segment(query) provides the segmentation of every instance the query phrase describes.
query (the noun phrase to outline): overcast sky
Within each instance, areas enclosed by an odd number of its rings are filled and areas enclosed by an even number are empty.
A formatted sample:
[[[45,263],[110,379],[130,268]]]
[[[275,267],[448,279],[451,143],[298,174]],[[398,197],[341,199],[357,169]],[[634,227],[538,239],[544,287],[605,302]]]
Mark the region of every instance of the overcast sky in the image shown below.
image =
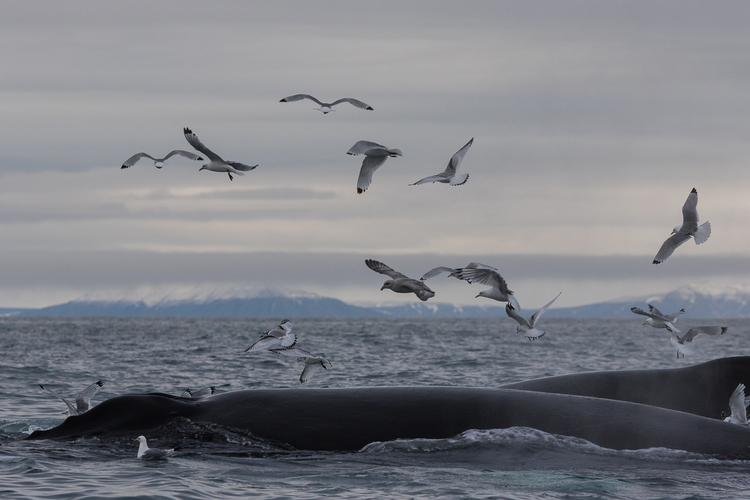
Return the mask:
[[[414,278],[437,265],[460,267],[474,260],[498,267],[524,308],[539,307],[563,290],[556,307],[669,291],[686,284],[745,285],[750,277],[750,59],[750,2],[601,2],[597,1],[439,2],[202,2],[149,0],[142,2],[4,1],[0,25],[0,256],[0,307],[40,307],[83,297],[151,299],[274,287],[304,291],[354,302],[413,302],[417,297],[379,290],[385,278],[364,267],[365,258],[375,258]],[[145,160],[124,171],[119,166],[140,150],[160,156],[176,148],[190,149],[181,130],[186,126],[223,158],[261,166],[231,182],[225,174],[198,170],[201,164],[176,156],[160,171]],[[650,262],[674,226],[681,223],[681,208],[693,186],[699,191],[699,218],[712,222],[712,237],[700,247],[689,241],[658,267]],[[401,149],[405,156],[387,160],[364,195],[355,193],[361,158],[344,154],[355,142],[365,139]],[[471,175],[464,186],[407,185],[444,169],[452,154],[474,137],[460,170]],[[438,302],[490,305],[474,297],[482,287],[442,277],[429,281]],[[352,96],[372,105],[372,112],[341,104],[324,116],[311,101],[280,103],[281,97],[306,92],[327,101]]]

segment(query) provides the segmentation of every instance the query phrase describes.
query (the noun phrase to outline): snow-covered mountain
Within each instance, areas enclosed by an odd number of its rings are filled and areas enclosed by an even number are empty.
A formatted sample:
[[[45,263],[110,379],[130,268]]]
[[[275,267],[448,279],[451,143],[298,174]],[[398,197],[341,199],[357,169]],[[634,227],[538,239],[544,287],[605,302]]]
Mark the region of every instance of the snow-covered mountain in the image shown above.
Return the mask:
[[[366,307],[349,304],[337,299],[322,297],[305,292],[281,290],[254,290],[243,297],[228,297],[223,294],[205,294],[180,300],[173,297],[149,301],[80,300],[38,309],[0,308],[0,316],[50,316],[71,317],[94,316],[117,317],[401,317],[505,317],[504,305],[463,306],[434,302],[412,302],[400,305],[386,305]],[[665,294],[598,303],[577,307],[550,309],[545,313],[545,317],[590,318],[632,318],[631,306],[645,308],[649,302],[667,314],[685,308],[691,318],[739,318],[750,317],[750,287],[737,286],[720,289],[692,286],[687,286]]]

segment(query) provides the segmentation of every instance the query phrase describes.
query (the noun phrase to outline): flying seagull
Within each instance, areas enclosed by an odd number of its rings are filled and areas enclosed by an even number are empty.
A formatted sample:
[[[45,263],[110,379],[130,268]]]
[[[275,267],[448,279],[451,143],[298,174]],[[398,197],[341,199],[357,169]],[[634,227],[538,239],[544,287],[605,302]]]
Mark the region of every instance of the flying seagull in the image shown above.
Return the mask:
[[[699,245],[707,241],[711,233],[711,227],[708,221],[698,227],[698,219],[697,207],[698,197],[696,189],[693,188],[682,208],[683,220],[682,225],[675,227],[672,232],[672,236],[667,239],[663,244],[653,260],[653,264],[658,264],[666,260],[674,251],[679,246],[689,240],[692,235],[696,244]]]
[[[180,397],[195,398],[199,398],[209,396],[215,393],[215,386],[210,387],[206,387],[199,390],[192,390],[188,388],[182,393]]]
[[[300,383],[304,383],[310,379],[315,371],[320,368],[327,369],[332,366],[329,360],[321,355],[316,355],[306,350],[296,347],[288,347],[290,348],[276,349],[271,349],[271,352],[287,356],[297,357],[297,362],[304,362],[305,366],[300,376]]]
[[[476,263],[472,263],[468,266],[454,270],[457,278],[473,283],[478,283],[490,286],[491,288],[479,292],[474,298],[484,297],[503,302],[507,302],[511,304],[516,311],[520,311],[521,307],[504,279],[495,268]]]
[[[694,354],[694,351],[690,347],[695,337],[700,334],[715,336],[721,335],[727,332],[728,327],[712,326],[700,326],[689,329],[683,337],[679,337],[675,334],[669,339],[677,351],[677,357]]]
[[[367,190],[372,181],[373,173],[390,157],[403,156],[400,150],[394,148],[390,149],[377,143],[361,140],[349,149],[346,154],[353,155],[365,154],[365,158],[363,160],[358,179],[356,192],[360,194]]]
[[[200,156],[184,150],[174,150],[162,158],[155,158],[144,152],[138,153],[130,157],[122,164],[121,169],[129,168],[139,161],[142,158],[146,157],[152,160],[155,167],[159,169],[166,165],[166,161],[171,157],[175,155],[180,155],[191,160],[205,160]]]
[[[77,395],[75,400],[76,404],[75,406],[67,399],[60,396],[51,390],[46,388],[41,384],[39,384],[40,388],[48,392],[57,398],[61,400],[67,405],[68,409],[64,414],[71,415],[79,415],[84,413],[90,409],[90,400],[98,391],[103,385],[103,381],[100,380],[88,386]]]
[[[334,111],[332,107],[343,102],[349,103],[356,107],[367,110],[373,110],[373,108],[367,104],[359,100],[351,98],[345,98],[339,99],[331,103],[326,103],[322,102],[313,96],[306,94],[295,94],[281,99],[280,102],[292,102],[307,99],[314,101],[322,107],[315,109],[325,114]]]
[[[546,332],[535,328],[535,324],[541,316],[554,301],[558,298],[561,293],[533,314],[528,320],[517,313],[515,309],[510,303],[506,304],[506,314],[518,323],[517,329],[517,333],[520,333],[530,340],[534,340],[545,335]]]
[[[217,172],[226,172],[231,180],[233,180],[232,174],[240,175],[244,175],[243,172],[255,169],[259,165],[249,166],[238,162],[230,161],[226,161],[206,147],[189,128],[184,128],[184,134],[186,139],[194,148],[208,157],[210,162],[202,166],[199,171],[204,169]]]
[[[729,404],[731,415],[725,418],[724,421],[740,425],[748,426],[747,413],[746,409],[750,401],[745,398],[745,385],[741,382],[732,393],[729,400]]]
[[[642,324],[651,326],[655,328],[664,328],[673,333],[680,333],[680,330],[675,327],[674,324],[678,319],[680,315],[685,313],[685,308],[682,309],[676,313],[665,315],[652,305],[648,304],[649,309],[648,313],[637,307],[631,307],[631,312],[648,317],[648,319]]]
[[[367,266],[374,271],[388,276],[393,278],[382,283],[381,291],[387,288],[397,293],[415,293],[420,300],[425,301],[434,296],[435,294],[423,281],[410,278],[398,272],[381,262],[368,258],[365,262]]]
[[[457,175],[457,171],[466,153],[472,144],[473,142],[473,137],[468,143],[452,156],[445,170],[441,173],[432,176],[426,177],[410,185],[418,185],[428,183],[433,183],[437,182],[444,183],[448,183],[453,186],[464,185],[467,181],[470,174]]]
[[[142,460],[163,459],[170,455],[174,453],[174,449],[167,449],[165,450],[153,448],[148,447],[146,438],[142,435],[137,438],[133,441],[139,441],[139,448],[137,454],[137,458]]]
[[[449,277],[454,277],[457,279],[463,279],[459,276],[459,272],[464,268],[452,268],[444,266],[438,266],[425,273],[420,279],[422,281],[426,280],[446,272],[449,273]],[[479,263],[471,262],[465,268],[472,269],[481,268],[498,271],[494,267]]]
[[[286,348],[295,345],[297,340],[296,335],[292,333],[292,324],[288,319],[284,319],[278,326],[271,330],[266,331],[261,334],[261,338],[247,349],[245,351],[250,353],[282,347]]]

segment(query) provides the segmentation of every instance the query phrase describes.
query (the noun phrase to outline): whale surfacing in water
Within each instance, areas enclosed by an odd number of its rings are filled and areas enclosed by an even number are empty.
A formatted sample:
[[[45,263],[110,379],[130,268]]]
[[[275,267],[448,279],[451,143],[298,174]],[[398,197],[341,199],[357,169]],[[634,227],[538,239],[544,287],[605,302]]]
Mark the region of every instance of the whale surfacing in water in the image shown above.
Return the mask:
[[[740,457],[750,454],[750,429],[703,416],[640,403],[586,395],[564,394],[507,388],[490,389],[455,387],[368,387],[364,388],[244,390],[216,395],[200,401],[161,394],[125,395],[106,400],[82,415],[70,417],[57,427],[32,433],[27,439],[66,439],[84,436],[112,436],[141,433],[165,424],[177,417],[246,430],[261,438],[288,444],[299,450],[357,451],[371,442],[418,438],[449,438],[469,429],[491,429],[515,427],[529,427],[553,434],[577,437],[610,449],[639,449],[662,447],[706,454]],[[728,384],[730,393],[740,381],[747,384],[750,380],[731,380],[741,372],[750,372],[750,358],[729,358],[724,365],[745,366],[743,370],[716,370],[716,365],[705,364],[675,371],[695,369],[698,375],[706,365],[705,374],[725,373],[712,383],[718,388]],[[663,375],[661,370],[643,370],[641,378],[625,377],[625,386],[631,380],[653,380],[652,386],[658,387]],[[577,384],[595,386],[596,374],[582,374]],[[662,388],[665,393],[675,389],[668,384]],[[609,372],[626,375],[631,372]]]

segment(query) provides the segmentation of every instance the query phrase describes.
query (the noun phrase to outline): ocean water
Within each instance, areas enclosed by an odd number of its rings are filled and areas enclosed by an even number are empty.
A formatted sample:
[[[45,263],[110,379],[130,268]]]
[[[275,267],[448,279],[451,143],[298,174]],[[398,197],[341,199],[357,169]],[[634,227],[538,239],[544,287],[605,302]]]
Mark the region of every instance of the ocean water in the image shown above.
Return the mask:
[[[105,385],[93,402],[128,393],[161,392],[178,395],[185,389],[214,385],[219,393],[244,389],[298,387],[302,366],[293,359],[267,353],[243,354],[263,330],[275,327],[282,318],[252,319],[119,318],[0,318],[0,498],[80,499],[87,498],[191,499],[218,498],[461,498],[657,499],[750,498],[750,462],[725,460],[667,449],[612,451],[575,438],[553,435],[526,428],[471,430],[446,440],[415,439],[370,444],[357,452],[338,453],[300,451],[272,445],[236,431],[184,420],[174,421],[149,438],[151,446],[179,448],[168,460],[147,463],[136,459],[137,444],[129,438],[58,441],[23,441],[31,430],[50,428],[64,421],[64,404],[39,389],[40,383],[67,397],[100,378]],[[589,371],[678,367],[727,356],[750,355],[750,320],[703,321],[682,317],[678,326],[684,331],[699,324],[722,324],[730,327],[722,337],[698,337],[694,356],[678,360],[665,332],[642,325],[641,317],[625,320],[543,318],[540,322],[548,334],[532,343],[516,333],[510,319],[292,319],[302,347],[330,358],[333,368],[320,371],[302,387],[423,386],[427,385],[489,387],[541,377]]]

